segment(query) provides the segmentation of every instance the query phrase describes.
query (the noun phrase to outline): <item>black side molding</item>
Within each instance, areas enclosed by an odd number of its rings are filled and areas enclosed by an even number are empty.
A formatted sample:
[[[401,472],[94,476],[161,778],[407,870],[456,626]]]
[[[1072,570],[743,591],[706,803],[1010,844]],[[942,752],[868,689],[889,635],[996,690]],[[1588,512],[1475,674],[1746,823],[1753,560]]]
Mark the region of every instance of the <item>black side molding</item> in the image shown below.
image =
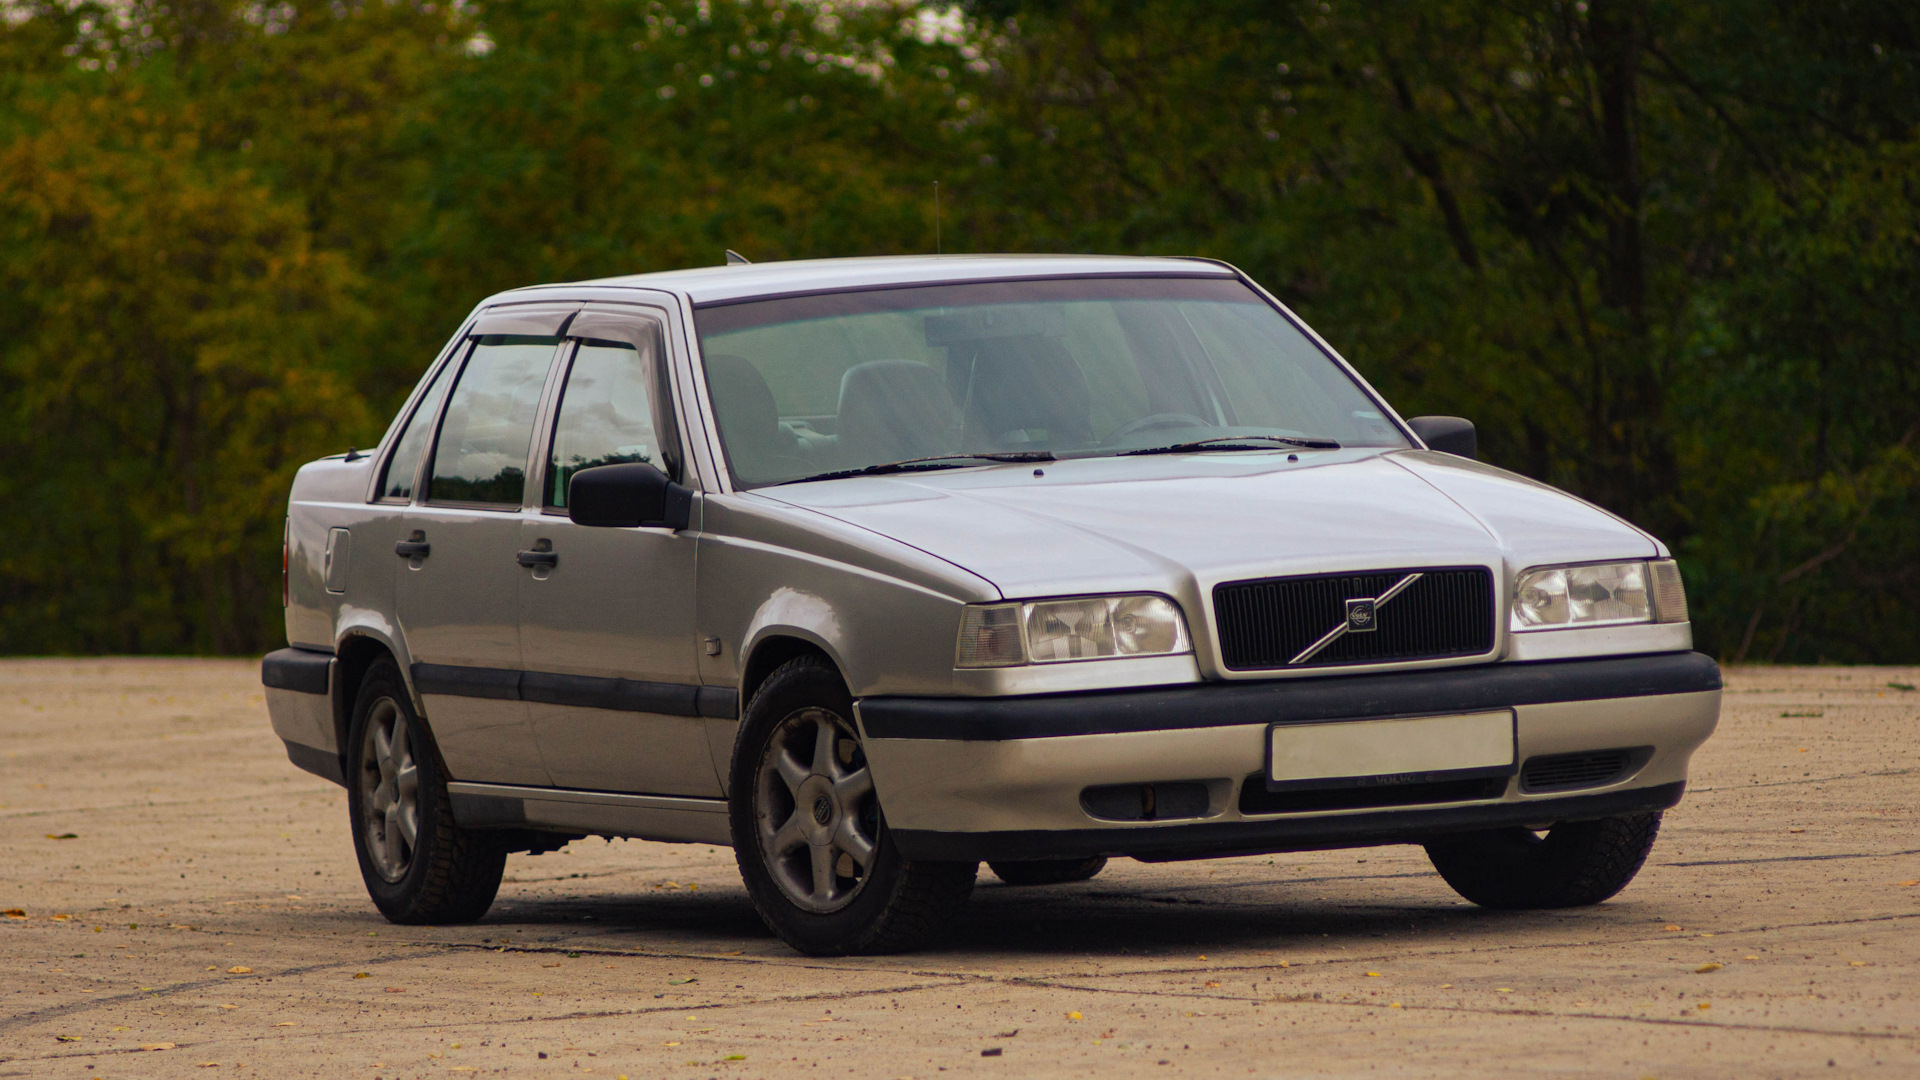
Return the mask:
[[[261,678],[264,686],[297,692],[324,695],[330,692],[330,671],[334,653],[300,648],[284,648],[268,653],[263,657]]]
[[[868,737],[983,741],[1460,712],[1549,703],[1615,699],[1719,690],[1723,684],[1716,662],[1701,653],[1686,652],[1581,660],[1495,664],[1408,672],[1205,684],[1163,688],[992,698],[870,697],[859,702],[859,717]]]
[[[1679,802],[1685,786],[1684,782],[1592,795],[1450,807],[1397,809],[1358,814],[1142,827],[964,833],[921,830],[893,830],[898,850],[908,858],[944,861],[1021,860],[1130,856],[1148,862],[1426,842],[1437,837],[1499,828],[1581,820],[1663,810]]]
[[[737,718],[738,694],[734,689],[553,673],[417,663],[411,667],[415,686],[420,693],[531,702],[685,717]]]

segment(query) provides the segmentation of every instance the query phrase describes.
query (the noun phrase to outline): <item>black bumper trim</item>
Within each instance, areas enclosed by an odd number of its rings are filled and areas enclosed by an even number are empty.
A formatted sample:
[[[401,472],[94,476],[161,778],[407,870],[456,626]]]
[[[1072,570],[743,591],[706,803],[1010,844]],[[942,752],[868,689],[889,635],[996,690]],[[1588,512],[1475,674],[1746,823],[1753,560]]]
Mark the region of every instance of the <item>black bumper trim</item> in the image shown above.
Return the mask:
[[[270,688],[320,695],[330,693],[330,673],[334,653],[293,647],[274,650],[262,658],[261,677],[263,685]]]
[[[1433,670],[1251,682],[1220,682],[1176,687],[995,698],[870,697],[859,702],[859,717],[869,738],[986,741],[1477,711],[1527,705],[1712,691],[1722,688],[1720,672],[1714,660],[1695,651],[1582,660],[1495,664]]]
[[[289,761],[298,768],[344,787],[346,782],[340,757],[336,754],[316,748],[283,740]]]
[[[1607,793],[1549,799],[1283,819],[1078,830],[1028,830],[967,833],[895,829],[892,835],[900,852],[909,859],[948,861],[1031,860],[1129,856],[1146,861],[1169,861],[1294,851],[1420,843],[1442,836],[1493,829],[1664,810],[1679,802],[1685,782]]]

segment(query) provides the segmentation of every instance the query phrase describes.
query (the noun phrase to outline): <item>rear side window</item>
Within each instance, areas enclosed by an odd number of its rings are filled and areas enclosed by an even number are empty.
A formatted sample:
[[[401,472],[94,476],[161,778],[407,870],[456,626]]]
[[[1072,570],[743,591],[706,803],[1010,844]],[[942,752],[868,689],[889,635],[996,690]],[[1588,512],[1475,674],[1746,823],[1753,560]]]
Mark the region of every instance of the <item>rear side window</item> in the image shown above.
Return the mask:
[[[411,498],[419,463],[431,433],[433,423],[449,377],[448,373],[457,365],[449,361],[436,372],[397,441],[395,450],[388,462],[380,487],[380,498],[405,500]]]
[[[545,507],[565,508],[568,480],[579,470],[607,464],[642,462],[658,465],[658,442],[652,415],[648,373],[638,352],[631,346],[583,342],[573,359],[560,403],[547,470]]]
[[[428,496],[432,501],[520,506],[524,494],[526,461],[531,445],[534,418],[559,338],[496,335],[478,338],[448,402],[434,454]]]

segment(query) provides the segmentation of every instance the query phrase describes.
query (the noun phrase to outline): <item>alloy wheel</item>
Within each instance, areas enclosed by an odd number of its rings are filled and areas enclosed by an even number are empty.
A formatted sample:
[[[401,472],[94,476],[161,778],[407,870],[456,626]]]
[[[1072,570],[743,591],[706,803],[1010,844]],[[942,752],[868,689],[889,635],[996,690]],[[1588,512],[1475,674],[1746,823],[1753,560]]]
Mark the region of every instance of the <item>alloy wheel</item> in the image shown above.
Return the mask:
[[[870,774],[857,734],[845,719],[828,710],[812,706],[797,710],[782,721],[768,742],[758,768],[754,811],[761,855],[776,884],[790,901],[806,911],[824,915],[851,903],[868,879],[878,846],[879,817]]]
[[[362,810],[362,842],[376,870],[388,882],[400,882],[410,868],[418,842],[420,816],[419,787],[420,779],[407,715],[392,698],[383,698],[374,703],[368,713],[360,756],[359,780]]]

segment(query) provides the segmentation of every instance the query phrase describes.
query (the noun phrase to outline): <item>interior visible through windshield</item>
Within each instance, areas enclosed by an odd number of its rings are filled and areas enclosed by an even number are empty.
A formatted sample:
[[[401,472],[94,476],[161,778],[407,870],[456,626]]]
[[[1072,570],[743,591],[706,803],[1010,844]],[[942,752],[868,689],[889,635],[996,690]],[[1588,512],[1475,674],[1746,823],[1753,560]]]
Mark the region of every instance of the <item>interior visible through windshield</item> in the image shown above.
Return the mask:
[[[1119,453],[1189,442],[1263,436],[1331,440],[1343,446],[1407,446],[1404,437],[1344,372],[1280,312],[1235,278],[1187,276],[1022,280],[844,292],[705,306],[695,312],[707,378],[728,461],[738,484],[751,487],[941,455],[1000,454],[1043,451],[1061,457]]]

